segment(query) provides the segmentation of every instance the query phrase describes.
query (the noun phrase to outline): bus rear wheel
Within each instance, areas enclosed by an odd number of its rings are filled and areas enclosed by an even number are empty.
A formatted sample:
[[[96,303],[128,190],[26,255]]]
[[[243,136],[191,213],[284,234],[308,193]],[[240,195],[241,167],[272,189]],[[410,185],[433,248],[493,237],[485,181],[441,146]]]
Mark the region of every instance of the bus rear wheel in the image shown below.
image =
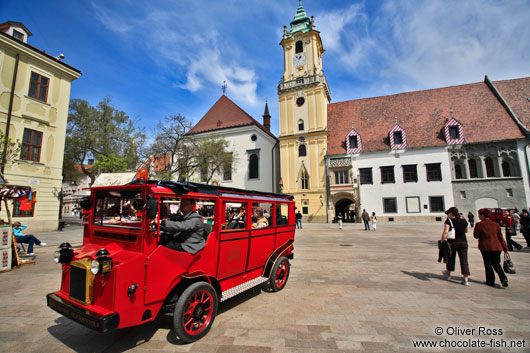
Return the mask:
[[[280,257],[276,262],[270,275],[269,284],[270,289],[275,292],[282,290],[285,286],[287,282],[289,276],[290,270],[290,265],[289,260],[285,257]]]
[[[175,332],[182,342],[193,342],[205,336],[208,332],[213,324],[217,312],[218,302],[217,295],[213,287],[209,284],[205,282],[197,282],[189,286],[182,294],[179,298],[175,307],[173,322]]]

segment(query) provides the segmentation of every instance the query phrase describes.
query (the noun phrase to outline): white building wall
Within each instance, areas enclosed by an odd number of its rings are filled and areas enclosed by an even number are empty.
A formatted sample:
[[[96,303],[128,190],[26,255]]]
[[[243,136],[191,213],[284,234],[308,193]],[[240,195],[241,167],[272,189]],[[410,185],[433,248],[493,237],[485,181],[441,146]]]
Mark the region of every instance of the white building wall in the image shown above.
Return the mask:
[[[229,143],[228,151],[232,152],[234,157],[234,162],[232,168],[232,180],[228,181],[223,180],[223,175],[218,175],[214,178],[219,181],[222,186],[269,192],[275,192],[276,179],[275,175],[277,171],[273,162],[276,164],[276,160],[273,161],[274,155],[273,148],[278,141],[261,129],[254,125],[232,128],[197,134],[197,137],[215,136],[226,139]],[[248,151],[259,150],[259,179],[249,179],[249,155]],[[251,136],[256,134],[257,138],[256,141],[252,141]]]
[[[452,179],[450,165],[449,155],[445,147],[427,149],[407,150],[396,155],[395,152],[388,152],[362,153],[356,158],[354,170],[358,181],[360,180],[358,168],[372,168],[373,184],[360,184],[360,210],[365,209],[370,213],[375,212],[378,218],[389,219],[386,217],[393,217],[396,221],[405,220],[401,217],[406,217],[410,221],[411,217],[423,218],[427,217],[444,217],[444,212],[430,212],[429,196],[443,196],[445,210],[454,204],[451,180]],[[427,182],[427,174],[425,165],[431,163],[441,163],[442,181],[433,181]],[[404,182],[402,165],[412,165],[417,164],[418,182]],[[380,166],[394,166],[395,183],[382,184]],[[397,198],[397,213],[383,213],[383,198],[393,198]],[[419,213],[407,212],[406,197],[419,197]]]

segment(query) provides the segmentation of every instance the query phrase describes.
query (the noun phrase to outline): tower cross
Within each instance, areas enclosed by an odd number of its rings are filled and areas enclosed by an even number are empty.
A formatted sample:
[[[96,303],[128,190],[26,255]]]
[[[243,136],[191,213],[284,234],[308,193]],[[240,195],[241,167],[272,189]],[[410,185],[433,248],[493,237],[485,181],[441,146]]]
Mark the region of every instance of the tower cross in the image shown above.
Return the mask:
[[[223,83],[223,85],[221,86],[223,93],[224,96],[226,93],[227,86],[226,81],[226,79]]]

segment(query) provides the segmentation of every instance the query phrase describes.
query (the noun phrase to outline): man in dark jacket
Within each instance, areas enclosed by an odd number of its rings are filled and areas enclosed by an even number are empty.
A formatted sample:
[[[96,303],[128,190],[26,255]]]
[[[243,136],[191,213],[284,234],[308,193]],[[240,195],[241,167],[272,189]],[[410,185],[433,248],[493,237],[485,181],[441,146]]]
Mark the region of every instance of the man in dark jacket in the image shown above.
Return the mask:
[[[369,223],[370,217],[368,213],[364,208],[361,216],[364,222],[365,230],[365,231],[368,230],[368,231],[370,230],[370,226]]]
[[[202,218],[197,212],[193,211],[196,202],[194,199],[182,198],[180,208],[184,218],[180,221],[163,220],[160,227],[172,233],[171,238],[165,245],[167,247],[174,250],[188,252],[194,254],[204,248],[205,242],[203,223]]]

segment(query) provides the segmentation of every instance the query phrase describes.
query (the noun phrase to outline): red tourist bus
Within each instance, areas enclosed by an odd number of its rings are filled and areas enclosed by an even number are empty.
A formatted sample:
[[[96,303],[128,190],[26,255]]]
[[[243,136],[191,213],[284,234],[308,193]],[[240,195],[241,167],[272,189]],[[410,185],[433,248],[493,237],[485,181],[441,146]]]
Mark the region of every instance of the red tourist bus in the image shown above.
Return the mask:
[[[149,181],[139,176],[136,182],[121,186],[91,187],[91,197],[84,202],[85,224],[82,247],[74,249],[67,243],[61,244],[55,255],[56,262],[62,264],[62,280],[60,290],[47,295],[48,306],[59,313],[79,323],[101,332],[138,325],[151,321],[160,313],[172,313],[175,332],[182,342],[192,342],[206,335],[214,321],[219,301],[223,301],[255,286],[264,285],[272,291],[279,291],[285,287],[290,271],[289,259],[293,259],[293,247],[295,228],[294,202],[292,196],[190,183],[180,183],[165,181]],[[160,221],[178,215],[180,200],[192,197],[196,202],[196,211],[202,216],[205,241],[204,248],[194,254],[173,250],[164,245],[165,235]],[[258,226],[256,220],[245,213],[247,209],[267,219]]]

